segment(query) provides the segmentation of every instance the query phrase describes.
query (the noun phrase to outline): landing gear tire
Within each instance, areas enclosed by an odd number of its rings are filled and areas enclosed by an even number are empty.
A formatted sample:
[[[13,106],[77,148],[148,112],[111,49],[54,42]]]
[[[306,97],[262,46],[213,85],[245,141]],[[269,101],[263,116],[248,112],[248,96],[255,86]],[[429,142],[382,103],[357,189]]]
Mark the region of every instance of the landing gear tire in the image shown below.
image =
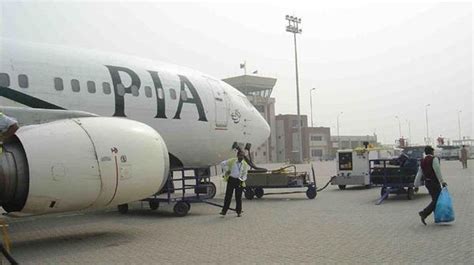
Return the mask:
[[[250,188],[246,188],[244,192],[244,195],[246,199],[251,200],[254,198],[255,192]]]
[[[346,185],[338,185],[339,189],[341,190],[345,190],[346,189]]]
[[[263,188],[256,188],[255,191],[255,196],[260,199],[261,198],[263,197],[264,193],[264,192]]]
[[[151,210],[157,210],[159,207],[159,201],[150,200],[149,202],[149,206]]]
[[[187,202],[181,201],[179,202],[178,202],[174,205],[173,210],[176,216],[181,217],[186,216],[189,211],[190,207],[190,204]]]
[[[312,187],[311,187],[309,188],[308,188],[306,192],[306,197],[307,195],[308,199],[314,199],[316,197],[317,193],[316,189]]]
[[[129,204],[122,204],[117,206],[119,213],[124,214],[126,214],[127,213],[129,208],[128,205]]]
[[[408,187],[407,194],[407,198],[408,200],[412,200],[414,197],[414,189],[410,187],[409,189]]]

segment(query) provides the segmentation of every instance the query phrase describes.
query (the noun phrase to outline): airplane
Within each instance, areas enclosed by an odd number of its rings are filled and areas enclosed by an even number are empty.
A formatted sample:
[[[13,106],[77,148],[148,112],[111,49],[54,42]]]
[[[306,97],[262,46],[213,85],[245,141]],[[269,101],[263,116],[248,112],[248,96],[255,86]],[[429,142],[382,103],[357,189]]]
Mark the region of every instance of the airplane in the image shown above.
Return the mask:
[[[261,115],[242,93],[224,82],[203,73],[183,67],[130,56],[44,44],[30,43],[1,38],[0,55],[0,111],[17,119],[21,126],[14,137],[7,139],[3,144],[3,151],[0,155],[0,204],[6,212],[24,213],[30,215],[102,208],[139,200],[148,197],[161,189],[166,181],[170,169],[185,167],[199,168],[208,167],[235,155],[231,147],[248,145],[259,146],[269,137],[270,127]]]

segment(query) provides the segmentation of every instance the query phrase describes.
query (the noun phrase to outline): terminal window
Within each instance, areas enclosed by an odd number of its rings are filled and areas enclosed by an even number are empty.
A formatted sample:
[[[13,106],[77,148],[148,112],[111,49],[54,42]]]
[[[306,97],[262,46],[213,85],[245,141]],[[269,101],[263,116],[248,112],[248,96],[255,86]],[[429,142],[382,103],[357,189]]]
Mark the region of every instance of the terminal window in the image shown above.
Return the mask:
[[[311,152],[311,156],[314,157],[321,157],[323,153],[321,149],[312,149]]]

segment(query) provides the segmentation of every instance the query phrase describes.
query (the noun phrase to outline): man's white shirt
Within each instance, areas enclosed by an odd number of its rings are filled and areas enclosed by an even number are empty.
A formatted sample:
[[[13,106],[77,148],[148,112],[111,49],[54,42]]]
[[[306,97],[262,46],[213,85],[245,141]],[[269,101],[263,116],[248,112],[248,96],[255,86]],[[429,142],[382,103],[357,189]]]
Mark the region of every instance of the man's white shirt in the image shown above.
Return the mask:
[[[247,170],[243,170],[242,172],[242,168],[245,165],[237,160],[233,166],[232,169],[229,169],[228,166],[230,160],[226,160],[221,163],[221,167],[226,171],[230,170],[230,177],[236,178],[241,180],[242,181],[246,181],[247,177]]]

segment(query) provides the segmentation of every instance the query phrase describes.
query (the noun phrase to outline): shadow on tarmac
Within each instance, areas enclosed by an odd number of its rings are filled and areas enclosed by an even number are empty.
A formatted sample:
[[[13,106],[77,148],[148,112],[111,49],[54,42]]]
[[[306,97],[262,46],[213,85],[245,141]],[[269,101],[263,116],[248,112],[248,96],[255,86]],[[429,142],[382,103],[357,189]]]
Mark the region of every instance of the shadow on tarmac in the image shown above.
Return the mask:
[[[97,249],[97,245],[103,248],[118,246],[129,243],[133,240],[133,236],[118,232],[106,231],[100,231],[96,232],[87,232],[75,234],[66,234],[55,236],[51,236],[29,240],[14,241],[12,245],[13,253],[12,253],[15,257],[15,253],[30,253],[30,258],[35,256],[34,252],[39,254],[44,251],[49,251],[56,249],[64,249],[66,248],[75,249],[75,251],[86,251],[92,249]],[[17,261],[21,263],[21,259]]]

